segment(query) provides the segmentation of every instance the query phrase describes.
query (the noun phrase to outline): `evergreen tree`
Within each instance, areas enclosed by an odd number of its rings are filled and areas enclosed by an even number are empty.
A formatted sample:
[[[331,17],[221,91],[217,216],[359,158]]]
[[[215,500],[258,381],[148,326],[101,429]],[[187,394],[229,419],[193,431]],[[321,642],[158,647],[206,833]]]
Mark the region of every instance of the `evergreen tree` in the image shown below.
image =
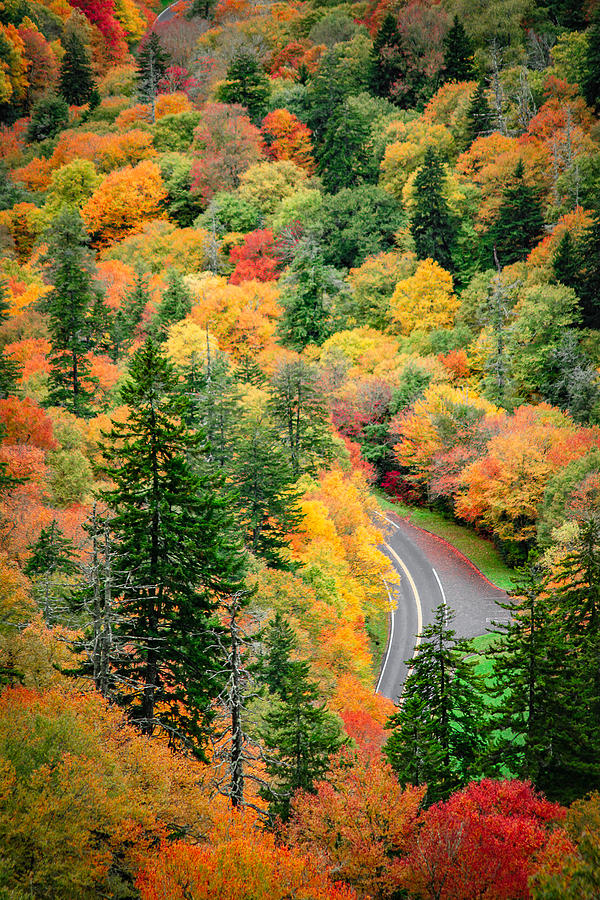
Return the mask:
[[[344,744],[339,720],[327,710],[321,699],[316,683],[310,678],[310,667],[307,662],[282,658],[282,666],[286,674],[283,688],[284,698],[274,701],[265,717],[262,736],[266,747],[271,753],[266,762],[265,768],[272,781],[268,788],[261,790],[263,797],[269,801],[269,812],[273,818],[280,817],[284,822],[288,818],[291,798],[296,790],[312,791],[314,781],[322,777],[327,772],[330,756]]]
[[[192,297],[183,280],[182,274],[175,269],[169,269],[166,274],[167,285],[160,302],[153,325],[156,332],[156,338],[160,341],[165,339],[168,327],[182,320],[188,315],[192,308]]]
[[[595,329],[600,328],[600,213],[596,210],[592,223],[585,232],[581,244],[581,255],[582,265],[577,292],[580,298],[584,327]]]
[[[191,401],[187,420],[192,427],[201,427],[206,437],[205,455],[210,464],[223,471],[229,470],[237,439],[237,427],[241,414],[238,392],[227,357],[222,353],[211,354],[207,338],[207,359],[203,365],[197,366],[193,355],[189,369],[185,374],[185,388]]]
[[[495,726],[501,737],[497,741],[501,761],[507,759],[516,776],[529,778],[551,798],[567,804],[600,786],[600,525],[595,515],[579,523],[579,535],[572,550],[548,579],[530,579],[519,586],[517,598],[508,605],[512,618],[497,649],[494,671],[500,703],[496,708]],[[508,742],[505,729],[513,733]]]
[[[524,168],[522,160],[518,161],[511,184],[505,187],[496,221],[488,233],[488,241],[495,249],[502,266],[509,265],[525,258],[542,236],[544,225],[543,214],[538,192],[535,188],[527,184],[524,177]]]
[[[580,282],[581,261],[579,255],[578,249],[574,243],[570,232],[566,231],[562,237],[552,260],[552,268],[555,280],[576,290]]]
[[[444,183],[444,173],[442,165],[433,150],[429,148],[426,153],[424,161],[415,178],[415,206],[410,227],[418,259],[432,259],[448,270],[452,269],[452,243],[453,223],[443,191]]]
[[[60,131],[68,127],[69,113],[68,106],[63,97],[49,92],[38,99],[33,106],[29,123],[27,129],[27,141],[32,142],[39,142],[56,137]]]
[[[541,572],[535,563],[531,562],[517,571],[516,581],[508,602],[498,604],[509,613],[508,623],[497,623],[496,628],[502,636],[490,651],[494,660],[494,695],[498,698],[494,718],[495,742],[494,751],[496,758],[513,775],[532,779],[537,784],[540,769],[549,754],[552,737],[548,729],[548,722],[552,715],[552,674],[556,659],[557,648],[553,642],[549,607],[543,596]]]
[[[111,356],[114,362],[131,347],[136,337],[136,331],[141,321],[145,308],[151,299],[147,284],[146,277],[142,272],[138,270],[132,288],[126,293],[121,305],[115,314],[112,321],[111,342]]]
[[[452,25],[445,37],[443,42],[444,48],[444,77],[446,81],[467,81],[472,77],[473,67],[473,45],[457,15],[455,15]]]
[[[172,741],[183,740],[200,756],[212,714],[210,705],[223,683],[217,673],[222,669],[223,635],[220,642],[214,638],[220,627],[214,613],[220,596],[241,590],[243,563],[225,502],[217,496],[218,482],[196,464],[204,436],[192,433],[183,422],[190,402],[182,393],[172,366],[162,357],[150,339],[132,358],[129,379],[121,395],[130,412],[127,422],[114,425],[105,451],[107,474],[114,486],[103,497],[113,511],[113,570],[120,583],[119,624],[114,631],[122,643],[115,673],[119,700],[127,707],[130,718],[148,735],[158,726],[167,730]]]
[[[95,89],[89,55],[78,31],[71,31],[64,40],[65,53],[61,62],[60,77],[60,92],[68,104],[79,106],[89,102]]]
[[[317,370],[302,359],[296,359],[282,364],[276,372],[271,382],[271,392],[270,407],[289,455],[293,477],[297,478],[303,471],[313,471],[332,455],[331,435],[327,426],[328,412],[323,392],[319,385],[319,378]]]
[[[407,663],[412,668],[405,683],[399,711],[390,718],[386,727],[393,729],[384,749],[392,767],[403,784],[427,784],[429,803],[447,798],[454,790],[481,774],[482,759],[486,750],[485,710],[480,683],[473,670],[473,663],[466,658],[470,652],[468,642],[457,638],[449,624],[454,614],[442,603],[436,610],[434,622],[424,628],[413,659]]]
[[[334,193],[344,188],[354,187],[361,182],[376,182],[379,170],[378,161],[372,145],[372,119],[346,100],[335,108],[325,132],[323,142],[318,153],[318,169],[326,191]]]
[[[236,490],[236,503],[240,510],[240,516],[248,547],[252,553],[262,558],[271,566],[277,568],[286,568],[290,567],[288,535],[300,523],[300,516],[297,506],[299,496],[293,486],[294,480],[289,458],[276,431],[269,424],[253,417],[243,424],[235,444],[235,459],[231,470]]]
[[[94,393],[87,354],[91,348],[92,331],[90,313],[97,296],[93,281],[94,265],[93,256],[88,247],[89,240],[78,210],[66,207],[54,220],[48,235],[48,249],[45,262],[52,289],[42,303],[48,315],[51,345],[49,403],[64,406],[76,415],[83,416],[90,414],[90,402]]]
[[[276,695],[282,700],[287,700],[287,692],[291,669],[292,657],[298,653],[298,640],[288,620],[278,610],[266,629],[265,638],[265,652],[258,661],[257,668],[260,680],[268,689],[271,694]]]
[[[61,583],[65,577],[74,575],[77,571],[75,548],[72,541],[66,537],[54,519],[47,528],[42,528],[38,539],[30,548],[31,554],[24,568],[25,574],[33,580],[37,588],[36,592],[43,608],[46,622],[51,625],[57,618],[56,602],[64,601],[71,591]]]
[[[572,330],[564,329],[557,347],[548,347],[546,368],[547,376],[541,387],[542,396],[552,404],[570,413],[576,422],[587,424],[592,416],[598,412],[600,400],[600,379],[596,366],[580,345],[579,334]]]
[[[247,109],[250,117],[254,122],[258,122],[265,116],[270,89],[268,78],[254,56],[241,48],[234,56],[228,68],[225,81],[218,88],[218,99],[224,103],[241,105]]]
[[[388,98],[390,94],[391,89],[400,74],[400,67],[399,50],[401,43],[401,38],[395,18],[389,11],[384,18],[375,36],[371,53],[370,85],[373,93],[377,96]]]
[[[4,399],[8,396],[15,393],[17,380],[20,375],[22,367],[19,363],[7,356],[3,348],[0,354],[0,399]],[[4,281],[0,279],[0,326],[9,319],[10,311],[10,305],[9,305],[6,285]]]
[[[470,98],[466,120],[467,125],[466,132],[467,144],[469,145],[479,136],[490,134],[494,129],[494,116],[487,99],[485,85],[483,81],[479,81]]]
[[[163,50],[157,33],[152,31],[139,50],[137,58],[137,83],[139,99],[143,102],[151,105],[151,122],[155,124],[155,105],[160,81],[164,76],[170,63],[170,54]]]
[[[596,11],[594,20],[587,32],[587,45],[585,57],[583,64],[582,91],[586,101],[591,107],[599,108],[600,104],[600,12]]]
[[[331,314],[333,299],[343,288],[343,281],[337,271],[324,263],[320,250],[311,242],[305,242],[298,246],[294,259],[281,282],[283,288],[281,299],[284,310],[279,323],[279,331],[285,343],[293,349],[301,350],[308,344],[322,344],[331,333]]]

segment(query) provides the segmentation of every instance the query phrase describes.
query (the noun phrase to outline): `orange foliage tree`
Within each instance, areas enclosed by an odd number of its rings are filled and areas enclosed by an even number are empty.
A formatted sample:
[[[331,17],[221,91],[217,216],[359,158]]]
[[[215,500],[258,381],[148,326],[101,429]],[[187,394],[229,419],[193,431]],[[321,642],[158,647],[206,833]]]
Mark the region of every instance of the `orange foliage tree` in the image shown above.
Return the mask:
[[[542,402],[539,406],[520,406],[512,417],[504,419],[498,433],[491,437],[482,456],[467,466],[462,473],[460,491],[456,504],[456,513],[466,520],[482,525],[502,540],[526,544],[535,538],[537,513],[550,477],[562,467],[600,445],[600,429],[578,427],[568,415]]]
[[[82,215],[93,242],[98,246],[106,246],[130,234],[134,234],[140,231],[145,221],[161,217],[161,202],[166,198],[166,191],[161,176],[159,167],[153,162],[148,160],[135,167],[127,166],[108,175],[82,209]]]
[[[264,139],[266,155],[271,159],[278,160],[290,160],[310,174],[314,173],[315,167],[310,129],[305,125],[292,113],[285,109],[276,109],[269,113],[264,119],[261,126],[261,131]]]
[[[292,845],[316,860],[324,869],[352,886],[360,897],[382,900],[396,896],[403,877],[402,859],[414,831],[425,788],[409,786],[403,790],[389,765],[378,753],[364,754],[344,750],[325,781],[316,783],[314,794],[299,792],[293,800],[290,825],[286,828],[286,837]]]
[[[182,842],[165,845],[150,864],[145,867],[138,877],[137,885],[143,900],[262,900],[283,900],[293,897],[297,900],[353,900],[356,896],[352,890],[338,883],[333,883],[314,860],[277,845],[273,834],[258,831],[250,814],[230,811],[220,828],[216,829],[208,846],[191,846]]]

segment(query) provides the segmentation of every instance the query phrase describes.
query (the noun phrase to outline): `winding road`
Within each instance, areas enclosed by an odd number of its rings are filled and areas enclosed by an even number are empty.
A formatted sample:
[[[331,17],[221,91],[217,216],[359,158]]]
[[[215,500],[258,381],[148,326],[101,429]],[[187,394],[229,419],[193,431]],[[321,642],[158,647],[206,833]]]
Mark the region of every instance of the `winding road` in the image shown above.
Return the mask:
[[[506,598],[506,593],[492,583],[461,553],[442,539],[418,528],[394,513],[387,513],[383,516],[386,526],[386,541],[383,548],[400,577],[400,584],[389,588],[392,605],[387,649],[382,665],[376,691],[394,701],[399,699],[408,670],[407,662],[413,655],[418,636],[424,627],[433,621],[435,609],[443,602],[455,611],[453,626],[459,636],[469,638],[487,633],[492,622],[505,620],[508,614],[495,602]]]

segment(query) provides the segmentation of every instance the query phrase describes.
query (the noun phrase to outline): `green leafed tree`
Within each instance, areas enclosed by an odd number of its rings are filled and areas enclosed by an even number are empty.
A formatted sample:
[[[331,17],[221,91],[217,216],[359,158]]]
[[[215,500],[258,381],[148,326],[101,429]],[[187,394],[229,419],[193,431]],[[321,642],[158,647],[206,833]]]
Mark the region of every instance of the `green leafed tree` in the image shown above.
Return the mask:
[[[487,99],[485,83],[480,80],[470,97],[467,110],[466,123],[466,137],[469,145],[478,137],[489,134],[494,131],[494,115]]]
[[[90,376],[89,354],[93,334],[92,309],[97,299],[97,289],[94,284],[94,260],[88,245],[89,241],[79,211],[66,207],[56,217],[48,233],[48,249],[45,259],[46,270],[52,289],[42,304],[48,315],[51,346],[49,403],[64,406],[76,415],[83,416],[90,414],[90,404],[94,394],[94,384]]]
[[[305,242],[297,248],[294,259],[281,281],[282,289],[281,299],[284,310],[279,325],[280,333],[285,343],[291,348],[300,350],[309,344],[322,344],[332,332],[331,316],[334,298],[344,287],[341,275],[332,267],[325,264],[319,248],[311,242]]]
[[[600,14],[596,12],[593,22],[587,32],[587,47],[583,67],[582,90],[587,103],[592,107],[598,108],[600,101]]]
[[[53,624],[63,611],[62,606],[71,591],[70,585],[64,581],[77,572],[76,554],[73,542],[65,536],[55,519],[50,525],[42,529],[37,540],[30,548],[31,554],[24,568],[25,574],[32,579],[37,597],[42,607],[47,624]]]
[[[89,102],[95,88],[89,54],[78,32],[72,30],[67,36],[64,42],[65,52],[61,63],[60,76],[60,93],[69,105],[82,105]]]
[[[289,458],[278,432],[270,423],[255,417],[247,417],[239,430],[235,445],[235,454],[232,467],[236,496],[236,504],[239,508],[247,545],[251,552],[264,559],[271,566],[277,568],[287,568],[290,564],[288,549],[288,534],[298,526],[300,517],[297,507],[298,494],[294,487],[294,478]]]
[[[181,391],[173,367],[162,357],[156,345],[149,339],[133,358],[122,398],[130,411],[128,421],[112,428],[105,450],[107,474],[114,486],[103,497],[113,512],[113,572],[120,591],[116,635],[122,647],[114,675],[120,702],[125,705],[132,720],[148,735],[161,726],[175,742],[182,740],[200,755],[212,715],[211,704],[219,690],[223,640],[214,639],[220,628],[215,612],[220,597],[241,589],[244,563],[226,503],[219,497],[216,477],[199,464],[198,455],[205,439],[183,424],[190,401]]]
[[[485,710],[480,683],[474,672],[474,663],[468,659],[469,647],[467,642],[458,638],[450,625],[453,613],[442,603],[436,610],[434,622],[425,627],[413,658],[408,664],[412,667],[404,687],[399,710],[389,719],[387,727],[393,731],[383,749],[402,784],[428,784],[427,796],[429,803],[445,799],[456,789],[481,774],[482,760],[486,750]]]
[[[443,40],[444,52],[444,60],[443,73],[445,81],[467,81],[472,77],[473,67],[473,45],[458,17],[454,16],[453,23]]]
[[[255,122],[259,121],[265,116],[270,89],[269,81],[254,55],[245,50],[241,49],[234,56],[228,68],[225,80],[218,88],[218,98],[221,102],[231,104],[239,104],[247,109],[250,117]]]
[[[332,450],[331,436],[327,425],[328,412],[323,392],[319,385],[318,371],[301,358],[282,363],[275,372],[270,385],[271,393],[270,407],[289,456],[293,475],[296,479],[302,472],[313,471],[331,456]]]
[[[432,259],[439,263],[446,270],[452,269],[452,245],[453,221],[443,192],[444,186],[444,172],[442,164],[433,150],[429,148],[426,153],[424,161],[415,178],[414,189],[415,206],[411,221],[410,228],[415,244],[415,249],[419,259]]]
[[[158,34],[152,31],[139,50],[137,58],[137,82],[138,94],[141,101],[150,105],[151,109],[151,122],[155,124],[155,105],[160,81],[164,76],[171,59],[170,55],[162,48]]]
[[[316,684],[310,677],[310,666],[306,661],[283,659],[281,661],[285,677],[283,681],[281,698],[274,701],[265,717],[262,735],[265,746],[269,752],[265,766],[267,774],[271,777],[271,784],[260,792],[269,803],[269,811],[273,819],[279,817],[285,822],[289,816],[291,796],[299,789],[311,791],[315,782],[327,772],[331,755],[341,748],[344,742],[339,719],[327,710]]]
[[[503,190],[502,199],[496,220],[488,234],[488,241],[495,250],[502,266],[509,265],[525,258],[542,236],[544,225],[542,208],[538,192],[535,187],[526,183],[523,162],[519,160],[510,183]]]
[[[56,137],[60,131],[67,127],[69,118],[68,105],[63,97],[52,93],[47,93],[34,103],[27,131],[27,137],[30,142],[39,142]]]
[[[162,296],[153,324],[155,327],[157,340],[163,340],[169,327],[185,318],[192,309],[192,296],[185,284],[181,273],[174,269],[170,269],[167,273],[167,284]]]

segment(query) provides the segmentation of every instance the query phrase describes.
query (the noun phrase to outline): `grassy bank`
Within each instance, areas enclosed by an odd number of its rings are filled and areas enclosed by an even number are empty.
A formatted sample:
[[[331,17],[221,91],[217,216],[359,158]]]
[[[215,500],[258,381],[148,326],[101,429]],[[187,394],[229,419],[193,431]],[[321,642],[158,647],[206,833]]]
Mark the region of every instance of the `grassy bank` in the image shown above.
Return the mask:
[[[379,489],[372,489],[382,509],[392,511],[405,518],[413,524],[442,538],[462,552],[492,583],[505,590],[510,590],[513,585],[513,570],[507,566],[492,543],[476,534],[470,529],[437,512],[424,508],[411,507],[398,503],[392,503]]]

